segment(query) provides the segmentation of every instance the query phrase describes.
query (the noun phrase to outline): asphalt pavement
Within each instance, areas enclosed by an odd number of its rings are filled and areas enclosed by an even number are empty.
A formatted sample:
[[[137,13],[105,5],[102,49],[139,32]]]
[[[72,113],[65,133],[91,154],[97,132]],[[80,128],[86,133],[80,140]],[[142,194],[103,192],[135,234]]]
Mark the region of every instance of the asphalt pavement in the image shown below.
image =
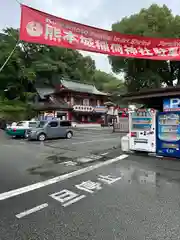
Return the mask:
[[[93,162],[108,160],[108,155],[111,150],[119,147],[121,134],[117,133],[112,133],[112,129],[75,129],[73,139],[65,139],[49,140],[42,143],[35,141],[31,142],[21,139],[14,139],[8,138],[1,130],[0,135],[0,193],[24,186],[53,177],[80,169],[87,166]]]
[[[179,209],[180,193],[180,161],[169,161],[150,157],[120,154],[118,148],[111,152],[112,158],[105,161],[98,162],[71,173],[65,174],[58,177],[45,180],[29,186],[0,194],[0,239],[3,240],[21,239],[26,240],[66,239],[71,240],[79,239],[108,240],[148,240],[162,240],[160,239],[175,240],[180,239],[180,213]]]
[[[0,136],[0,231],[0,240],[16,240],[77,239],[129,240],[175,240],[180,239],[180,213],[179,209],[180,203],[180,162],[158,158],[139,155],[131,155],[123,154],[119,146],[121,136],[118,132],[112,134],[111,130],[105,129],[94,130],[90,129],[76,129],[72,140],[61,139],[48,141],[44,143],[31,142],[21,139],[14,140],[7,138],[1,131]]]

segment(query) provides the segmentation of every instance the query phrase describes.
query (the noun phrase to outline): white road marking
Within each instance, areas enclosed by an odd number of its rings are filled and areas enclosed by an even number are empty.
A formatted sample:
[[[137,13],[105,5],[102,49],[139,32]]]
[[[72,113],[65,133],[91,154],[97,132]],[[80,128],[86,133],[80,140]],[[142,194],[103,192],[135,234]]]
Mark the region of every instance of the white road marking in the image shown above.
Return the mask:
[[[39,189],[46,186],[69,179],[73,177],[78,176],[82,174],[86,173],[101,167],[104,166],[117,162],[124,159],[128,157],[128,156],[126,153],[115,158],[96,164],[80,169],[76,171],[59,176],[51,179],[40,182],[27,186],[17,189],[6,192],[0,194],[0,200],[4,200],[9,198],[23,194],[34,190]]]
[[[64,207],[66,207],[76,202],[81,200],[82,199],[86,197],[85,195],[80,195],[80,196],[62,205]]]
[[[102,184],[98,182],[94,182],[90,180],[83,182],[77,185],[74,186],[79,189],[87,192],[91,193],[95,192],[92,190],[100,190],[102,189],[101,185]]]
[[[99,155],[104,156],[108,154],[110,152],[106,152]]]
[[[24,217],[30,214],[34,213],[43,209],[49,206],[48,205],[47,203],[40,205],[33,208],[20,213],[16,215],[17,219],[18,217],[19,219]]]
[[[80,142],[76,142],[70,143],[73,145],[82,144],[89,143],[98,142],[102,141],[100,142],[104,141],[115,140],[117,140],[117,136],[116,138],[108,138],[104,139],[92,140]]]
[[[92,162],[96,160],[100,159],[104,156],[108,154],[108,152],[104,152],[106,153],[103,153],[99,155],[94,155],[92,154],[86,157],[77,158],[76,161],[81,163],[85,163]]]
[[[105,176],[101,175],[99,175],[98,180],[103,182],[107,184],[112,184],[119,180],[121,180],[121,177],[116,177],[109,175]]]
[[[80,163],[85,163],[92,162],[96,160],[100,159],[103,157],[101,155],[97,156],[99,155],[90,155],[86,157],[82,157],[75,160]]]
[[[66,162],[59,163],[62,165],[69,166],[73,166],[77,165],[77,162],[70,161],[66,161]]]
[[[77,197],[78,197],[79,194],[78,194],[66,189],[62,190],[62,191],[51,194],[50,197],[51,197],[57,201],[59,201],[59,202],[64,204],[64,203],[69,201]]]

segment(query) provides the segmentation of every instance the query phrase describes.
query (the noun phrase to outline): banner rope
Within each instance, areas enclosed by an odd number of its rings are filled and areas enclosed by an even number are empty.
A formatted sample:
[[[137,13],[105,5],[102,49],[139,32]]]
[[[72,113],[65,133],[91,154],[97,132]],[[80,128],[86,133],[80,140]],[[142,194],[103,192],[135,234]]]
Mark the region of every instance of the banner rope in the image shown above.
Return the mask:
[[[12,51],[11,51],[9,55],[3,64],[0,68],[0,74],[8,62],[15,51],[17,47],[19,44],[19,40],[18,40],[15,46]],[[18,0],[14,0],[20,5],[21,5],[20,1]]]

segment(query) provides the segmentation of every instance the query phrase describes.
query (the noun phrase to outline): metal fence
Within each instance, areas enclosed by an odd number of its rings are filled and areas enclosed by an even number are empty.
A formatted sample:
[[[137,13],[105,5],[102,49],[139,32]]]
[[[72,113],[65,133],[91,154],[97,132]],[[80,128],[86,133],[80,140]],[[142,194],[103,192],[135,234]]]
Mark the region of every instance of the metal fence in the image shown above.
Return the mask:
[[[129,131],[129,119],[127,118],[120,118],[119,121],[119,123],[115,123],[114,128],[115,132],[117,132],[128,133]]]

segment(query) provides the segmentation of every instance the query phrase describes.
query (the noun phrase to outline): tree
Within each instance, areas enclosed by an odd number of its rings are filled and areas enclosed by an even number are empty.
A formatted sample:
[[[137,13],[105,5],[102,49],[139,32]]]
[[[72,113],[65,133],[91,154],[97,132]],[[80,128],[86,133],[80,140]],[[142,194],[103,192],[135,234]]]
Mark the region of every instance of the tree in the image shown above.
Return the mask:
[[[1,95],[9,99],[17,99],[21,101],[26,101],[33,93],[34,89],[33,87],[35,83],[43,85],[48,84],[53,85],[59,83],[62,78],[69,80],[74,80],[85,83],[94,84],[100,90],[112,93],[116,90],[124,85],[123,83],[111,74],[96,70],[95,61],[89,56],[84,57],[81,53],[75,50],[68,49],[48,46],[44,45],[19,42],[18,37],[19,33],[17,29],[7,28],[0,35],[0,49],[1,53],[0,58],[0,65],[1,67],[18,41],[18,43],[18,44],[14,53],[0,74],[0,87]],[[3,92],[6,88],[7,92]]]
[[[111,74],[109,74],[99,70],[96,70],[95,73],[94,78],[94,82],[97,87],[101,90],[111,94],[111,101],[115,104],[122,105],[122,101],[120,97],[121,94],[125,94],[127,90],[126,91],[126,87],[123,81],[122,80],[117,78]]]
[[[74,50],[61,48],[53,47],[37,44],[32,44],[18,41],[18,38],[19,33],[17,29],[7,28],[0,34],[0,65],[1,67],[15,46],[17,42],[18,43],[15,51],[3,70],[0,74],[0,87],[1,95],[3,95],[4,90],[7,89],[9,94],[12,98],[17,97],[21,100],[25,100],[25,92],[33,91],[31,87],[34,83],[39,81],[43,84],[47,83],[52,85],[53,79],[58,78],[59,80],[63,77],[67,77],[67,79],[72,80],[77,80],[81,82],[88,82],[92,83],[95,69],[95,62],[89,57],[83,57],[79,52]]]
[[[122,92],[124,93],[126,91],[125,86],[122,80],[119,79],[111,74],[109,74],[99,70],[96,70],[94,76],[94,83],[97,87],[99,89],[103,91],[108,92],[112,94],[114,94],[116,92]]]
[[[138,91],[144,88],[157,88],[162,86],[162,84],[166,84],[168,86],[173,86],[173,81],[178,78],[178,84],[180,84],[180,62],[176,61],[172,62],[141,59],[126,58],[120,57],[109,57],[109,61],[112,67],[113,72],[118,73],[122,71],[125,72],[125,83],[129,91]],[[122,33],[127,34],[131,34],[150,37],[179,38],[180,38],[180,16],[174,16],[171,11],[165,4],[161,7],[153,3],[148,9],[143,9],[137,14],[132,15],[124,18],[120,21],[112,25],[112,30]]]

